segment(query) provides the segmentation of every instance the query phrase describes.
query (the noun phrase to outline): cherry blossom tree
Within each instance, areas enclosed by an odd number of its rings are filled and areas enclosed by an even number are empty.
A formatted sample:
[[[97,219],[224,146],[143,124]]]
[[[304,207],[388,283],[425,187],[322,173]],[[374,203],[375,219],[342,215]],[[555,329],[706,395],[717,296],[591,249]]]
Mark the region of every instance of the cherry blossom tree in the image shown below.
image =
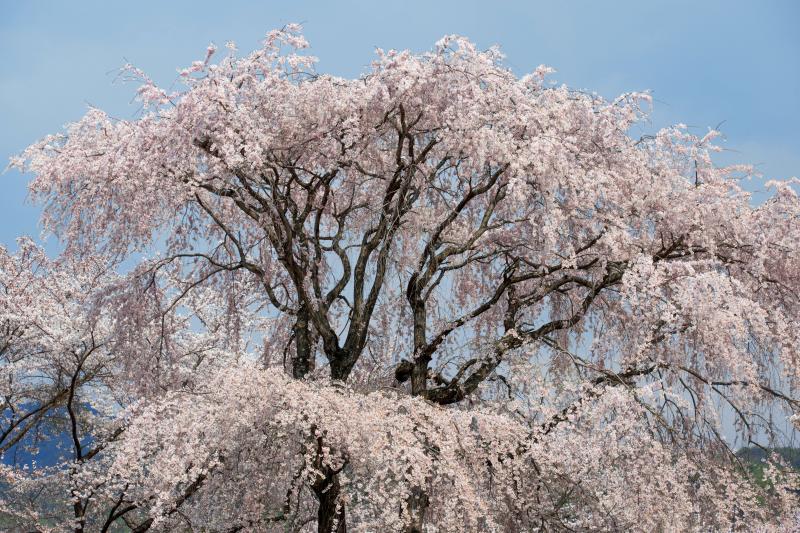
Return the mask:
[[[26,240],[18,256],[3,254],[0,312],[4,406],[0,443],[6,451],[49,418],[66,420],[75,450],[54,468],[4,467],[3,513],[36,531],[186,530],[221,531],[527,531],[716,530],[770,528],[791,517],[798,480],[775,458],[766,488],[755,483],[723,434],[734,425],[740,444],[771,445],[800,417],[797,395],[800,304],[800,203],[792,181],[769,181],[774,194],[757,205],[740,183],[751,169],[714,164],[716,130],[697,137],[681,125],[635,139],[631,132],[646,121],[650,95],[632,92],[612,100],[547,83],[545,66],[520,78],[505,67],[499,49],[479,50],[464,37],[446,36],[425,54],[379,50],[369,72],[353,80],[318,73],[297,25],[269,32],[262,48],[242,58],[232,43],[218,62],[215,49],[180,73],[181,89],[169,93],[131,65],[122,72],[140,82],[141,117],[126,122],[92,108],[81,120],[31,146],[12,163],[33,174],[30,195],[43,206],[43,227],[63,240],[65,254],[54,264]]]

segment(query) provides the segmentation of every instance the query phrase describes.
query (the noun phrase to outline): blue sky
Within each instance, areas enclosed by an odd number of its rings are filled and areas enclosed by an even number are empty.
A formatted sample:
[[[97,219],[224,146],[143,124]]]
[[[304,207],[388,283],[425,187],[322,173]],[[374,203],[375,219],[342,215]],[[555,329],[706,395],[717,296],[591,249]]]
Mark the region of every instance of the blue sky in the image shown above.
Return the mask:
[[[800,175],[800,2],[790,1],[624,1],[504,2],[500,1],[308,2],[209,2],[196,0],[167,2],[49,1],[0,3],[0,157],[4,161],[38,138],[80,117],[91,103],[122,119],[134,117],[138,108],[132,101],[133,87],[115,81],[116,70],[128,60],[149,73],[157,82],[168,85],[176,78],[176,69],[203,57],[207,44],[235,40],[243,52],[254,49],[267,31],[291,21],[303,23],[314,54],[320,58],[318,70],[352,78],[365,70],[376,47],[424,51],[445,33],[466,34],[482,48],[498,43],[507,55],[507,64],[520,75],[543,63],[558,69],[552,79],[610,97],[626,91],[651,89],[656,102],[651,129],[681,121],[703,132],[723,121],[728,160],[755,164],[767,179]],[[26,177],[12,170],[0,175],[0,244],[13,248],[19,234],[38,235],[38,209],[26,202]],[[761,179],[747,186],[758,191]]]

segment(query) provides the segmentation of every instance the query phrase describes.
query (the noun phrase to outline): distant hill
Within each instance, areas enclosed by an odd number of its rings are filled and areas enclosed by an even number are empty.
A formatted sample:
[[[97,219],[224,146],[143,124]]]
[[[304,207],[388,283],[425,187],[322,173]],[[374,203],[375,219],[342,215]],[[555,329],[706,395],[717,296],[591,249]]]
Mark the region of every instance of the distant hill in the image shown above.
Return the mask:
[[[767,485],[764,475],[764,469],[766,465],[765,459],[767,458],[768,453],[775,452],[786,461],[790,464],[793,470],[800,472],[800,448],[783,447],[773,448],[766,451],[757,447],[748,447],[737,450],[737,455],[747,464],[748,468],[758,484],[762,487]]]
[[[769,449],[770,452],[775,452],[785,460],[791,464],[792,468],[800,470],[800,448],[782,447]],[[761,463],[767,458],[767,452],[763,449],[756,447],[746,447],[737,451],[737,456],[748,462],[755,463]]]

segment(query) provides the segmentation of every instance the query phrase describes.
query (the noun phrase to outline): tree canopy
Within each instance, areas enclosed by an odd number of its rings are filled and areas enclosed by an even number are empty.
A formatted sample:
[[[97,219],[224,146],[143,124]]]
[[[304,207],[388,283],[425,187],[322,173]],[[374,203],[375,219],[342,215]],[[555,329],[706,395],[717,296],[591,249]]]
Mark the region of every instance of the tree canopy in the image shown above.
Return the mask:
[[[184,531],[654,531],[767,528],[791,520],[798,484],[793,472],[774,455],[759,484],[724,434],[735,427],[740,444],[771,447],[787,442],[800,413],[797,394],[800,329],[800,202],[793,181],[769,181],[773,194],[757,205],[740,183],[753,173],[747,166],[721,166],[714,161],[716,130],[697,136],[682,124],[637,138],[631,133],[648,120],[649,94],[627,93],[613,100],[549,83],[546,66],[520,78],[505,66],[499,49],[480,50],[464,37],[446,36],[425,54],[380,50],[367,72],[355,80],[318,73],[298,25],[270,32],[260,49],[242,57],[231,42],[220,60],[216,47],[180,73],[181,86],[170,93],[129,64],[123,72],[138,81],[142,113],[123,121],[94,108],[64,131],[34,144],[11,163],[32,174],[30,196],[42,206],[44,228],[63,242],[63,255],[51,260],[30,239],[0,256],[0,450],[39,445],[55,432],[69,435],[70,445],[57,465],[1,468],[0,513],[26,531]]]

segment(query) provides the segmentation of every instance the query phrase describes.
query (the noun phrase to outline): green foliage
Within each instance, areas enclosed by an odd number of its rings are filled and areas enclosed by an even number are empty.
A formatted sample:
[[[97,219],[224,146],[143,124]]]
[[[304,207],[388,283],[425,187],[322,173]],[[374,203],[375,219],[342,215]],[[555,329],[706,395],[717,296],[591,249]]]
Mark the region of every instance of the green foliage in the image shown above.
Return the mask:
[[[770,449],[764,449],[756,447],[747,447],[741,449],[737,452],[737,456],[742,460],[744,465],[748,472],[759,486],[763,488],[771,487],[771,483],[765,478],[765,469],[767,465],[768,456],[775,453],[788,464],[793,472],[800,474],[800,448],[781,447]]]

